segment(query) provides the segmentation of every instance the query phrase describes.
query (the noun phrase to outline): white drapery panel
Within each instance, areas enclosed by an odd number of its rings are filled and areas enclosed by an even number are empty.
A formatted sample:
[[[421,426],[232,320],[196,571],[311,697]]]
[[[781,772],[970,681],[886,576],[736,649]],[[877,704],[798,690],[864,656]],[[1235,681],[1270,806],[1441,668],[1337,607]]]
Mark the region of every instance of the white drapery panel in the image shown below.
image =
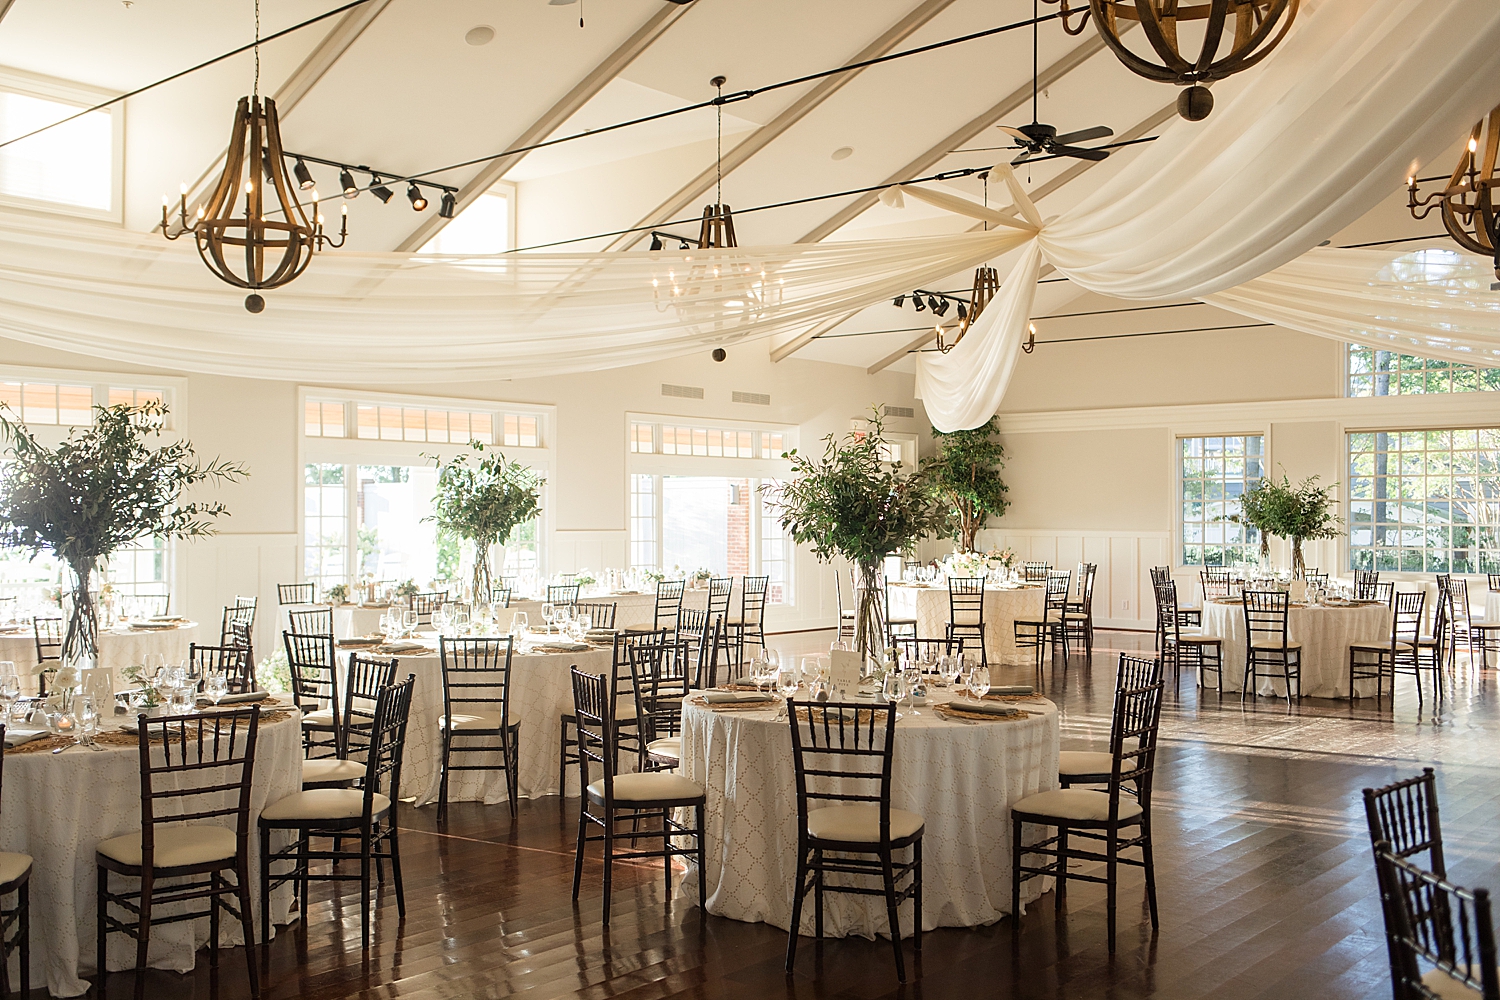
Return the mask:
[[[681,251],[506,255],[464,258],[331,252],[319,255],[302,278],[268,294],[266,312],[251,316],[241,305],[245,293],[212,278],[188,238],[176,243],[80,221],[6,213],[0,216],[0,336],[104,358],[195,372],[259,378],[394,384],[431,380],[517,378],[590,371],[659,360],[780,333],[795,333],[1003,254],[1031,235],[1014,230],[914,239]]]
[[[1039,226],[1040,257],[1084,289],[1117,297],[1148,300],[1209,296],[1278,269],[1344,228],[1401,186],[1406,175],[1451,145],[1500,100],[1500,5],[1490,0],[1373,0],[1367,3],[1324,2],[1308,13],[1266,63],[1221,87],[1221,103],[1206,123],[1175,122],[1148,148],[1074,208]],[[924,353],[918,359],[918,389],[933,425],[942,431],[979,426],[996,412],[1030,313],[1035,283],[1008,281],[958,347],[948,354]],[[1340,317],[1310,301],[1284,315],[1316,327],[1308,332],[1354,326],[1365,311]],[[1016,206],[1030,222],[1035,212],[1021,195]],[[968,383],[981,380],[1001,381],[983,389]],[[999,343],[969,345],[976,336]]]

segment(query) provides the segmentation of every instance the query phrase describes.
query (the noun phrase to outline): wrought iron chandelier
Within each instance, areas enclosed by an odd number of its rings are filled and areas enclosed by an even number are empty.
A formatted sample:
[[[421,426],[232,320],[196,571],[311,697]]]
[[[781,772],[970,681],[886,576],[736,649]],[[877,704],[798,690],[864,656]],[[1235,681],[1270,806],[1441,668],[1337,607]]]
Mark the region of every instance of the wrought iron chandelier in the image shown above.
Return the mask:
[[[1500,183],[1496,170],[1497,153],[1500,149],[1500,107],[1496,107],[1486,118],[1476,123],[1445,189],[1419,198],[1416,176],[1408,177],[1408,207],[1413,218],[1421,220],[1440,206],[1444,226],[1451,238],[1466,250],[1494,258],[1496,278],[1500,280],[1500,227],[1491,191]]]
[[[1046,0],[1060,4],[1064,29],[1069,35],[1081,34],[1091,15],[1101,38],[1127,68],[1144,78],[1185,87],[1178,99],[1178,113],[1187,120],[1200,121],[1211,112],[1214,99],[1204,83],[1222,79],[1251,67],[1266,57],[1284,38],[1296,16],[1300,0],[1206,0],[1195,5],[1174,0],[1088,0],[1075,27],[1069,22],[1070,0]],[[1121,39],[1128,22],[1138,22],[1159,63],[1131,50]],[[1196,55],[1183,55],[1180,28],[1184,21],[1204,21],[1202,45]]]
[[[288,176],[274,100],[259,96],[259,1],[256,5],[255,85],[251,95],[239,100],[222,174],[207,201],[188,219],[186,184],[181,189],[174,233],[167,198],[163,198],[162,233],[170,241],[191,233],[202,259],[216,277],[234,286],[251,290],[244,305],[252,313],[260,313],[266,305],[260,291],[285,285],[303,273],[316,249],[342,246],[347,236],[347,206],[343,210],[339,237],[325,236],[315,188],[310,213],[296,196],[297,187]]]

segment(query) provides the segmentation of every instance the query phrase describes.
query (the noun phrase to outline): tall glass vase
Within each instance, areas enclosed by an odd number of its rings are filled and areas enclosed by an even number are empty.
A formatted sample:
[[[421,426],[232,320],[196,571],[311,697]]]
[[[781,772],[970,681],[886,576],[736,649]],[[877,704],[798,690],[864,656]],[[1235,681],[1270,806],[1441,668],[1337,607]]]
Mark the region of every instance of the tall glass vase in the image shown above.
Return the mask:
[[[871,562],[860,564],[859,571],[861,582],[857,597],[855,638],[857,651],[864,663],[879,662],[886,645],[886,631],[884,619],[883,586],[883,559]]]
[[[73,580],[68,613],[68,622],[62,649],[62,659],[64,663],[82,669],[91,668],[96,664],[98,656],[98,613],[90,585],[93,568],[91,563],[71,566]]]
[[[471,583],[472,590],[471,599],[474,603],[489,603],[493,588],[490,566],[490,544],[483,541],[476,541]]]

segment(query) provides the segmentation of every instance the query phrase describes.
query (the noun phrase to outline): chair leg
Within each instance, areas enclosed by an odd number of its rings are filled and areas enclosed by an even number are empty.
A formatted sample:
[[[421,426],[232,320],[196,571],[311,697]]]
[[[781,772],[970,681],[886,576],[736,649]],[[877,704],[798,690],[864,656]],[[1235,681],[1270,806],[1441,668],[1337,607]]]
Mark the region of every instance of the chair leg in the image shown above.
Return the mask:
[[[1159,930],[1158,908],[1154,875],[1154,858],[1148,811],[1142,818],[1143,852],[1143,866],[1147,898],[1153,931]]]
[[[398,917],[404,920],[406,913],[399,847],[398,832],[398,824],[396,820],[396,803],[393,801],[389,821],[388,839],[390,847],[391,862],[398,907]]]
[[[365,951],[369,950],[370,928],[370,876],[372,843],[374,832],[370,826],[361,828],[361,870],[360,887],[362,946]]]
[[[19,976],[21,997],[27,997],[30,993],[30,933],[29,910],[29,880],[21,884],[18,890],[19,954]]]
[[[923,932],[922,909],[922,842],[919,838],[913,845],[913,902],[914,924],[914,951],[920,955],[922,948],[922,936]]]
[[[1012,816],[1012,904],[1011,913],[1014,929],[1019,930],[1019,921],[1021,916],[1020,897],[1021,873],[1020,869],[1023,858],[1022,835],[1022,824],[1020,818]]]
[[[153,887],[152,871],[146,868],[141,878],[141,894],[139,904],[139,914],[137,922],[137,954],[135,967],[137,987],[143,982],[141,978],[146,968],[150,931],[151,903]]]
[[[1066,902],[1068,864],[1067,860],[1068,830],[1067,826],[1059,826],[1057,842],[1057,868],[1055,901],[1058,917],[1061,918]]]
[[[799,935],[803,903],[805,898],[808,869],[807,859],[808,849],[799,842],[791,921],[789,927],[785,971],[789,975],[793,972]]]
[[[812,872],[814,890],[815,910],[815,939],[821,943],[824,937],[824,864],[825,860],[822,848],[814,849]]]
[[[906,983],[906,975],[899,923],[893,867],[890,848],[886,847],[880,855],[888,918],[889,931],[892,943],[899,982]]]
[[[221,883],[221,873],[216,870],[210,874],[211,893],[208,900],[209,904],[210,932],[208,946],[210,962],[210,969],[218,969],[220,926],[220,915],[221,903],[220,899]]]
[[[96,990],[100,1000],[104,997],[104,985],[107,974],[107,925],[106,920],[107,914],[108,870],[98,865],[97,870],[96,905]]]
[[[705,805],[700,804],[695,807],[696,817],[696,831],[698,862],[699,898],[700,916],[706,915],[706,861],[705,832],[706,828],[705,815]]]
[[[612,854],[615,817],[613,811],[608,811],[605,816],[604,833],[604,850],[603,861],[604,869],[603,882],[602,923],[604,927],[608,928],[610,920],[612,884],[612,867],[613,861]]]
[[[309,842],[309,834],[304,828],[296,831],[298,837],[296,869],[294,873],[294,882],[298,896],[298,903],[302,927],[305,929],[307,925],[309,880],[308,876],[309,860],[308,856]]]
[[[270,856],[271,832],[269,828],[262,828],[260,832],[261,849],[260,854],[261,939],[263,944],[269,943],[270,937]]]
[[[572,893],[572,899],[576,905],[579,897],[586,844],[587,800],[586,794],[584,799],[580,804],[577,841],[575,855],[575,868]]]
[[[1106,881],[1107,897],[1107,937],[1108,953],[1114,954],[1116,946],[1117,861],[1118,843],[1118,828],[1111,828],[1108,833]]]
[[[559,767],[559,797],[566,798],[566,775],[568,760],[568,749],[569,745],[568,734],[568,722],[565,717],[560,719],[560,744]]]
[[[249,867],[247,858],[244,864],[236,866],[237,895],[247,964],[247,970],[251,997],[259,996],[259,988],[257,964],[255,958],[255,946],[253,918],[251,907]],[[214,904],[218,904],[218,897],[214,897]]]
[[[438,823],[446,823],[449,787],[450,739],[448,728],[444,727],[441,739],[440,779],[439,802],[437,818]]]

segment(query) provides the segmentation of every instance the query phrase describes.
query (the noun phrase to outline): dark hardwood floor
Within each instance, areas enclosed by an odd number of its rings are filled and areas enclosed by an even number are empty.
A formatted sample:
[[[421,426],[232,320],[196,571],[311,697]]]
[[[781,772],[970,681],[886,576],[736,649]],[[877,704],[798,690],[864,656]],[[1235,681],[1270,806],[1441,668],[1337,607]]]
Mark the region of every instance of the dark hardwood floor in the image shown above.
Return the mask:
[[[1308,700],[1288,714],[1285,702],[1198,695],[1187,678],[1165,709],[1154,816],[1162,928],[1150,933],[1139,871],[1122,869],[1119,949],[1112,959],[1105,949],[1103,887],[1070,885],[1067,912],[1057,921],[1049,891],[1020,923],[929,933],[909,986],[898,988],[887,943],[856,938],[800,948],[797,975],[783,975],[784,932],[701,915],[694,907],[664,908],[659,866],[617,867],[611,928],[600,923],[601,865],[589,862],[580,907],[570,903],[576,802],[526,801],[514,823],[503,805],[453,804],[447,830],[437,830],[432,809],[401,811],[408,916],[399,923],[393,893],[382,895],[371,950],[361,955],[357,886],[314,888],[308,927],[285,929],[269,949],[265,996],[311,1000],[370,997],[428,1000],[453,997],[703,998],[838,997],[1188,998],[1349,1000],[1390,995],[1385,946],[1359,789],[1437,767],[1450,875],[1462,884],[1500,887],[1500,774],[1495,751],[1500,724],[1494,671],[1471,673],[1464,665],[1442,706],[1419,703],[1407,677],[1393,707]],[[1108,731],[1114,661],[1120,649],[1150,648],[1150,635],[1100,633],[1091,670],[1080,655],[1048,668],[1045,685],[1062,708],[1064,748],[1102,743]],[[192,975],[150,971],[143,985],[153,999],[246,994],[242,952],[224,953],[216,985],[203,952]],[[827,636],[814,633],[772,639],[789,652],[826,647]],[[131,995],[132,974],[111,975],[109,996]],[[1000,681],[1029,680],[1030,669],[1012,669]]]

